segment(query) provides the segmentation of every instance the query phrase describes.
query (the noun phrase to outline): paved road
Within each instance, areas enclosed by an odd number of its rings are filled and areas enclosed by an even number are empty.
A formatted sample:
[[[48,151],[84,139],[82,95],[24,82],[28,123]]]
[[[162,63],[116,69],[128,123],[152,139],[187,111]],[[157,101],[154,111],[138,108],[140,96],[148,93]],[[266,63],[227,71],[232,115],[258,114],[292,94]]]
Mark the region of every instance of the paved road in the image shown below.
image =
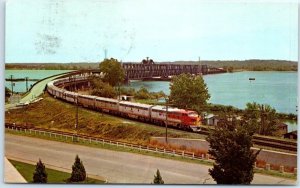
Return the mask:
[[[11,157],[20,158],[26,160],[33,160],[37,161],[40,157],[44,163],[66,168],[71,168],[76,154],[80,156],[88,173],[91,174],[103,176],[111,183],[151,183],[157,168],[159,168],[165,183],[178,184],[202,184],[207,178],[206,183],[215,183],[208,174],[209,166],[189,163],[135,154],[87,147],[40,139],[13,135],[9,134],[5,134],[5,154],[8,158]],[[281,178],[256,174],[253,183],[258,184],[295,184],[296,182],[292,180]]]
[[[38,97],[38,96],[42,94],[47,83],[63,75],[62,73],[62,75],[54,76],[50,78],[44,80],[40,82],[39,82],[35,85],[33,87],[27,95],[20,100],[20,103],[26,103],[32,101]],[[5,110],[16,107],[16,104],[6,104],[5,106]]]

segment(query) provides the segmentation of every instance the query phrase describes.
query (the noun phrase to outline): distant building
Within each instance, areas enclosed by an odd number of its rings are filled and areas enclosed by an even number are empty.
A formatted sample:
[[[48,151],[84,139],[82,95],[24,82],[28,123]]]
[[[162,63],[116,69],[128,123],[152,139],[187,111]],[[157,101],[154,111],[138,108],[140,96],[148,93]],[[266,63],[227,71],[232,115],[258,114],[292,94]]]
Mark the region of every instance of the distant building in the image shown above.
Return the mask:
[[[119,100],[126,101],[134,101],[134,96],[132,96],[122,95],[118,97]]]
[[[297,131],[294,131],[284,134],[284,138],[292,139],[297,140]]]
[[[218,123],[220,121],[218,116],[212,114],[208,114],[205,118],[205,124],[208,125],[216,126]]]

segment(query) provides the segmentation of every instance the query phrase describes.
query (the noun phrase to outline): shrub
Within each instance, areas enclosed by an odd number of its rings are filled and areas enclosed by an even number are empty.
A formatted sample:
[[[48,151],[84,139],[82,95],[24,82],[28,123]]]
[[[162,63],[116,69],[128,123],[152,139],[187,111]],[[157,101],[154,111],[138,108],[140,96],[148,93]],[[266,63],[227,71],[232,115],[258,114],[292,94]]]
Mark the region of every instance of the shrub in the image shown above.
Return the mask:
[[[70,178],[69,179],[70,182],[80,182],[85,180],[86,178],[86,172],[82,162],[78,156],[77,154],[75,160],[75,161],[72,167],[72,173]]]
[[[154,179],[153,183],[156,184],[164,184],[164,182],[162,178],[158,169],[157,170],[156,175],[154,175]]]
[[[45,166],[42,162],[40,158],[38,162],[37,162],[35,171],[33,175],[33,183],[47,183],[47,175],[46,171]]]

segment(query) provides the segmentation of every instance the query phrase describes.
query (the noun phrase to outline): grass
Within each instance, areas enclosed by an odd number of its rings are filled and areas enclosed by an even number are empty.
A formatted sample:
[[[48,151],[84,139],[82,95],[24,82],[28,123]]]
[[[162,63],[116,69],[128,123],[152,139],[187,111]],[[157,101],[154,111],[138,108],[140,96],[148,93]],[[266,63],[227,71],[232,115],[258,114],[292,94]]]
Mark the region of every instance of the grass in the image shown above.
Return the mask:
[[[51,138],[46,135],[36,135],[23,132],[17,132],[9,130],[6,130],[6,133],[16,134],[18,135],[34,137],[50,140],[58,141],[72,144],[76,144],[91,147],[105,149],[123,152],[128,152],[132,153],[139,154],[167,159],[175,160],[179,161],[206,165],[211,166],[213,165],[213,161],[203,160],[198,160],[182,157],[183,156],[165,154],[161,153],[157,153],[153,151],[149,151],[141,150],[138,149],[120,146],[112,145],[104,143],[105,144],[99,143],[99,144],[94,142],[90,143],[89,141],[84,141],[80,140],[79,142],[74,142],[70,139],[64,140],[66,139],[56,138]],[[268,175],[292,179],[297,179],[297,175],[296,174],[288,173],[281,173],[277,171],[272,170],[268,171],[263,169],[255,169],[255,172],[258,173]]]
[[[19,172],[25,179],[27,182],[32,183],[33,174],[35,170],[35,165],[30,164],[17,161],[13,160],[9,160],[12,164]],[[69,173],[51,169],[47,169],[47,165],[46,167],[46,171],[48,175],[48,183],[67,183],[67,179],[72,175]],[[83,182],[78,182],[80,183],[93,184],[100,184],[104,183],[103,181],[95,179],[89,178],[87,178],[87,180]]]
[[[79,107],[79,120],[78,133],[109,139],[134,143],[137,144],[145,144],[149,143],[151,137],[161,137],[165,135],[165,128],[150,124],[134,121],[105,114]],[[76,107],[68,103],[55,99],[47,94],[41,96],[45,99],[37,103],[31,104],[29,106],[22,109],[17,109],[11,110],[5,113],[5,123],[15,123],[21,126],[25,124],[35,127],[57,130],[75,133],[74,126],[75,128]],[[180,130],[168,129],[168,136],[175,138],[204,138],[204,136],[195,133],[185,132]]]
[[[281,173],[277,171],[272,170],[268,171],[263,169],[255,169],[254,172],[257,173],[269,175],[274,176],[286,178],[293,179],[297,179],[297,175],[292,173]]]

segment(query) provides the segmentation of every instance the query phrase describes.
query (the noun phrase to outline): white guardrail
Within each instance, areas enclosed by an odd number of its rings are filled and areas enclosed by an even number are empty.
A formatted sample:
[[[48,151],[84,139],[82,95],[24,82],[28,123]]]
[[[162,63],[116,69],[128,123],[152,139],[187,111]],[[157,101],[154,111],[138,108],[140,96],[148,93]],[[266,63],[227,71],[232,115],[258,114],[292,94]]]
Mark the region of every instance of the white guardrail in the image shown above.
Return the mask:
[[[214,161],[210,158],[209,154],[203,154],[199,156],[195,155],[195,153],[184,151],[179,151],[160,148],[156,147],[140,145],[117,141],[92,137],[73,134],[66,134],[49,131],[40,130],[27,128],[15,127],[7,127],[6,129],[18,132],[23,132],[29,134],[35,135],[46,136],[50,138],[59,139],[64,141],[81,142],[93,144],[100,144],[105,145],[105,144],[114,146],[119,147],[134,149],[139,151],[143,151],[152,152],[170,155],[173,156],[180,156],[186,158],[198,160],[205,160]]]

